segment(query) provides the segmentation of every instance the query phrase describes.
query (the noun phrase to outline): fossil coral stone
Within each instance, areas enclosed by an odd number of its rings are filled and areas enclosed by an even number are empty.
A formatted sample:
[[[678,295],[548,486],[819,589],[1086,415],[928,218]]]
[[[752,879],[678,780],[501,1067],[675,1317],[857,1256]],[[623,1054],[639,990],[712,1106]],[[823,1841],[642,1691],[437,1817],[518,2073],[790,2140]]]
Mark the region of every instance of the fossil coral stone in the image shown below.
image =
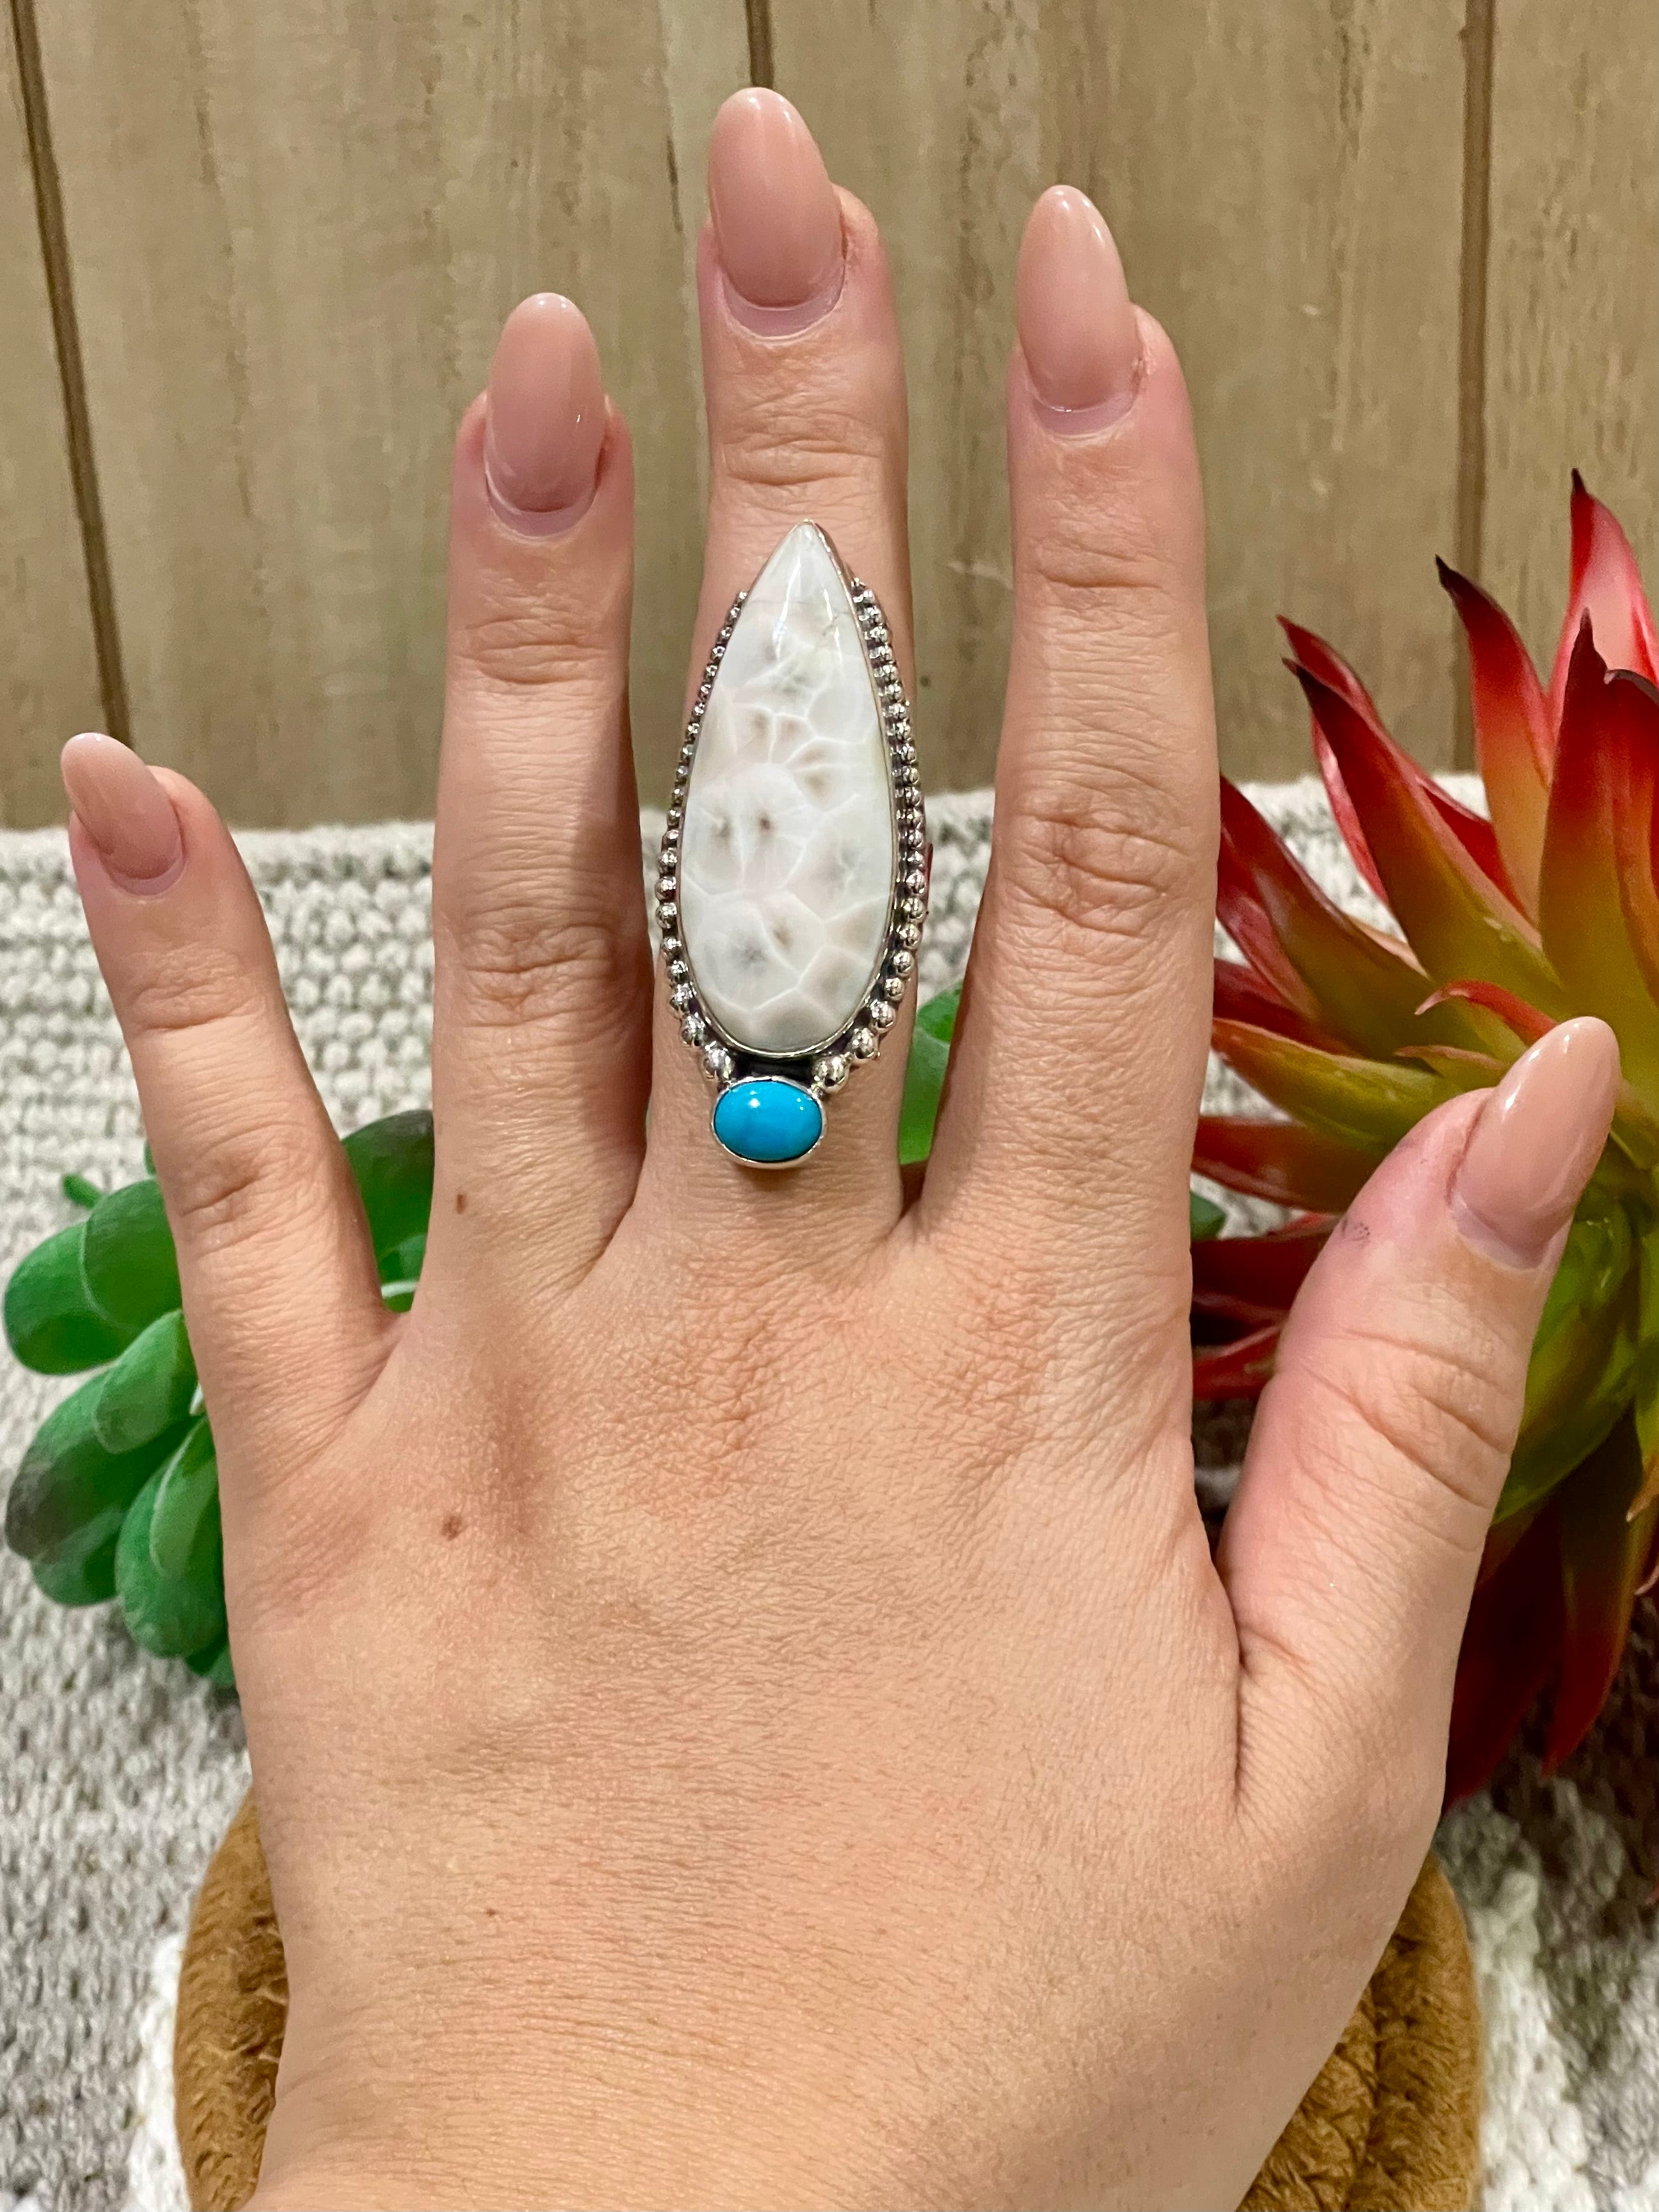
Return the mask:
[[[679,876],[682,932],[701,1002],[732,1043],[769,1056],[805,1056],[842,1030],[876,983],[885,941],[896,853],[891,786],[878,702],[843,572],[827,539],[814,524],[793,528],[769,560],[739,614],[709,696],[687,793]]]

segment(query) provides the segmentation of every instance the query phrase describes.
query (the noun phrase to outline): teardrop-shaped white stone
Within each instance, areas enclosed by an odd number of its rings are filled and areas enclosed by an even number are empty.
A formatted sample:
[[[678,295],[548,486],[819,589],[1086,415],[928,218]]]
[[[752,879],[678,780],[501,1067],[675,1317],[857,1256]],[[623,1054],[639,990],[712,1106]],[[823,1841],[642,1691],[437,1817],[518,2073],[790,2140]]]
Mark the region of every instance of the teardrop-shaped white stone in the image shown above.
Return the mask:
[[[895,827],[887,757],[876,696],[850,599],[838,564],[821,531],[809,522],[793,528],[769,559],[741,610],[708,702],[685,802],[678,884],[682,933],[700,1000],[732,1042],[771,1056],[805,1055],[845,1028],[875,983],[884,949],[895,867]]]

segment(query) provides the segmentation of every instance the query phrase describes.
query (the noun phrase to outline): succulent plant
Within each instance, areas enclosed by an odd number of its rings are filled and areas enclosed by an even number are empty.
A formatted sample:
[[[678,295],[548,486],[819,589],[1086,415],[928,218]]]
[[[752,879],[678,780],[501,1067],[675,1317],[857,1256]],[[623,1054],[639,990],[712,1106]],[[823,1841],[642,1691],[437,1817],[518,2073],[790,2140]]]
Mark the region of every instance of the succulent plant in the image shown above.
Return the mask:
[[[106,1194],[76,1174],[64,1177],[64,1194],[83,1213],[27,1255],[6,1285],[3,1313],[7,1341],[24,1365],[49,1375],[88,1374],[47,1416],[30,1443],[6,1500],[5,1540],[29,1562],[38,1587],[58,1603],[83,1607],[116,1599],[135,1641],[159,1656],[175,1656],[222,1687],[234,1686],[226,1631],[216,1461],[182,1311],[175,1251],[157,1182],[150,1176]],[[346,1138],[344,1146],[370,1223],[387,1304],[407,1308],[423,1255],[434,1164],[430,1114],[410,1112],[378,1121]]]
[[[1266,1235],[1218,1238],[1194,1249],[1194,1389],[1199,1397],[1253,1396],[1266,1382],[1289,1305],[1335,1219],[1389,1148],[1424,1115],[1461,1091],[1492,1084],[1528,1045],[1563,1018],[1595,1013],[1618,1032],[1625,1079],[1611,1138],[1577,1212],[1534,1346],[1519,1440],[1488,1538],[1458,1669],[1449,1771],[1450,1797],[1480,1787],[1544,1691],[1553,1688],[1543,1751],[1553,1765],[1582,1742],[1615,1680],[1637,1596],[1659,1569],[1659,643],[1630,544],[1617,521],[1573,477],[1570,602],[1547,690],[1510,622],[1483,590],[1440,564],[1468,641],[1474,729],[1490,820],[1459,805],[1394,744],[1356,674],[1318,637],[1285,624],[1331,808],[1359,873],[1394,918],[1397,936],[1339,910],[1237,788],[1223,781],[1218,914],[1241,958],[1216,963],[1213,1044],[1224,1060],[1287,1119],[1212,1117],[1200,1123],[1194,1167],[1219,1183],[1293,1209],[1289,1224]]]

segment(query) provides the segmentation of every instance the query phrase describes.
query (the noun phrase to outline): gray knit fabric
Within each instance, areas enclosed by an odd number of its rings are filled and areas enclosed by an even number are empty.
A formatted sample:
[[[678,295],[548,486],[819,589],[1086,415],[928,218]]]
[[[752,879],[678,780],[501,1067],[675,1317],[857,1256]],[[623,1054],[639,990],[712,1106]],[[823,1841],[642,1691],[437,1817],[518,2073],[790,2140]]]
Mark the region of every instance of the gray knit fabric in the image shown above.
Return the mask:
[[[0,1554],[0,2212],[27,2198],[46,2212],[134,2205],[171,2212],[184,2201],[167,2122],[171,1987],[191,1893],[247,1780],[235,1702],[136,1650],[108,1613],[69,1613],[40,1600],[21,1563]],[[1520,1756],[1492,1794],[1443,1825],[1440,1849],[1465,1905],[1480,1977],[1488,2045],[1487,2206],[1659,2209],[1659,1951],[1645,1904],[1659,1862],[1652,1739],[1659,1720],[1659,1641],[1644,1613],[1635,1657],[1592,1744],[1553,1782]],[[301,1040],[342,1127],[425,1100],[430,1023],[429,830],[398,824],[362,830],[248,835],[240,842],[267,907]],[[69,1215],[57,1179],[73,1168],[106,1185],[140,1172],[142,1139],[134,1094],[56,832],[0,836],[0,1269]],[[934,801],[933,911],[922,961],[925,992],[954,979],[964,961],[988,844],[988,799],[974,794]],[[1365,902],[1313,786],[1255,793],[1334,893],[1362,909]],[[63,1387],[0,1362],[0,1464],[15,1463],[35,1424]],[[1224,1426],[1206,1435],[1208,1493],[1219,1502],[1239,1437]]]

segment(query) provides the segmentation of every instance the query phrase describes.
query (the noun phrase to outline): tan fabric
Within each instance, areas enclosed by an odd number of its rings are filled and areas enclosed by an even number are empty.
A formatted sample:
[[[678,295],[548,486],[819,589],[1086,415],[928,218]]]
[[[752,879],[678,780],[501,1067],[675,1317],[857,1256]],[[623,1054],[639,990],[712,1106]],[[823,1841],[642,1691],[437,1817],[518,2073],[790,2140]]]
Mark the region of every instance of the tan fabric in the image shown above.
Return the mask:
[[[1434,1860],[1425,1864],[1397,1929],[1348,2027],[1252,2186],[1243,2212],[1466,2212],[1476,2202],[1480,2102],[1480,2033],[1471,1963],[1457,1903]],[[191,2205],[199,2212],[237,2212],[254,2192],[288,2006],[285,1967],[252,1799],[245,1802],[211,1864],[196,1907],[182,1963],[173,2060],[178,2132]]]
[[[1243,2212],[1465,2212],[1478,2201],[1481,2093],[1480,2026],[1473,1971],[1459,1907],[1443,1872],[1431,1858],[1419,1877],[1397,1929],[1336,2050],[1308,2092],[1246,2197]]]

